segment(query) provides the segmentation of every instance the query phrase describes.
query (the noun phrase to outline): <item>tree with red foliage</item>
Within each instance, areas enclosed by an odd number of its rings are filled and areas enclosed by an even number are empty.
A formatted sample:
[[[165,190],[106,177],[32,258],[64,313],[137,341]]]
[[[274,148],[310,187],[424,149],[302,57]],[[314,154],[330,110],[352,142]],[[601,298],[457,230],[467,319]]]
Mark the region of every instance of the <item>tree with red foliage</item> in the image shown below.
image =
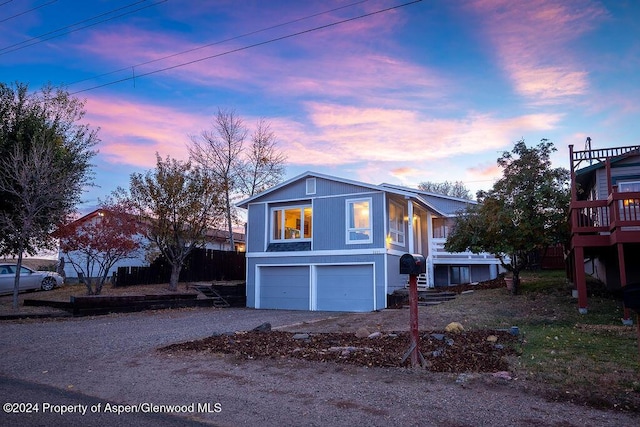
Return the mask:
[[[111,269],[118,261],[135,257],[142,247],[140,227],[135,217],[128,213],[130,209],[125,203],[108,201],[102,204],[101,208],[80,221],[76,221],[60,228],[57,233],[60,240],[60,249],[67,255],[67,259],[78,273],[80,281],[87,287],[88,295],[99,295]]]

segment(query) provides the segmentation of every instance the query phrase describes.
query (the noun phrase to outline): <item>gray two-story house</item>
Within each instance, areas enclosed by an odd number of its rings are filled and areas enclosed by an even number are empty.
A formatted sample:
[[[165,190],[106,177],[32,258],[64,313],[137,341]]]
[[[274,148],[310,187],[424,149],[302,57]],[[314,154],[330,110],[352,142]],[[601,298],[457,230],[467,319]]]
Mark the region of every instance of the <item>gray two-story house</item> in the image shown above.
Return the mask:
[[[488,254],[449,253],[444,250],[446,235],[457,212],[473,201],[460,199],[387,184],[375,185],[312,172],[307,172],[239,203],[239,207],[247,209],[247,306],[258,308],[330,311],[369,311],[386,308],[388,294],[407,285],[407,275],[399,275],[399,258],[406,253],[420,253],[427,259],[427,274],[422,279],[429,287],[486,280],[497,277],[500,261]]]

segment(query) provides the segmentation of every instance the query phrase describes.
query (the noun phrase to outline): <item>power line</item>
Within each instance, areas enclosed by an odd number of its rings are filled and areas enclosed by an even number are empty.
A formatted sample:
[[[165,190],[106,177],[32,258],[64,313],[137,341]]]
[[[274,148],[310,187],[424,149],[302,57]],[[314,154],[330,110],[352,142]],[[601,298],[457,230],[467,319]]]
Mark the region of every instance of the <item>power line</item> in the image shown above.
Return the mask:
[[[14,0],[8,0],[2,3],[0,3],[0,6],[2,6],[6,4],[11,2],[12,1]]]
[[[4,19],[0,21],[0,23],[5,22],[9,20],[28,13],[36,10],[43,7],[56,2],[58,0],[52,0],[48,2],[28,10],[22,12]],[[10,2],[12,0],[10,0],[0,4],[1,5],[3,5]]]
[[[190,49],[151,60],[122,68],[94,76],[72,82],[68,84],[69,86],[86,81],[91,80],[110,75],[123,71],[146,65],[192,52],[200,50],[205,48],[235,40],[259,33],[288,25],[339,10],[347,8],[370,1],[371,0],[363,0],[352,3],[346,5],[292,20],[254,31],[222,40],[206,44]]]
[[[69,25],[64,27],[59,28],[49,32],[35,36],[31,38],[15,44],[0,48],[0,51],[6,50],[19,45],[24,44],[31,41],[39,39],[41,37],[49,35],[72,27],[82,23],[87,22],[106,15],[113,13],[113,12],[128,8],[136,4],[142,3],[148,0],[140,0],[136,2],[104,13],[103,13]]]
[[[256,47],[308,33],[364,18],[417,3],[423,0],[414,0],[409,2],[364,14],[351,18],[346,19],[327,24],[275,38],[234,49],[175,65],[124,78],[110,82],[69,93],[72,95],[119,83],[130,80],[178,68],[211,59],[223,56]]]
[[[149,8],[168,1],[169,0],[161,0],[151,4],[111,17],[68,31],[64,33],[55,35],[42,39],[40,37],[65,30],[85,22],[90,21],[103,16],[108,15],[114,12],[134,6],[134,5],[148,1],[149,0],[141,0],[129,5],[121,7],[67,26],[32,38],[16,44],[5,47],[0,49],[0,56],[38,44],[43,42],[49,40],[100,24],[106,22]],[[33,43],[25,44],[31,41],[35,41]],[[10,48],[15,47],[14,50]]]

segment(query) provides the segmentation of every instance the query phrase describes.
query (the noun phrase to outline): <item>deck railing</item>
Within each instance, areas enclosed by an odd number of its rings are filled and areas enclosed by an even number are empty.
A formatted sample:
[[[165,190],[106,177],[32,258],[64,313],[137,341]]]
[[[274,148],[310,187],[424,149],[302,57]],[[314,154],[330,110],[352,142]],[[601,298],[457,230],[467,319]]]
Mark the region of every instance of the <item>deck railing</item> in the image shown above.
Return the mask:
[[[582,162],[600,162],[604,161],[608,158],[612,158],[633,152],[640,152],[640,146],[627,146],[625,147],[616,147],[578,151],[573,151],[571,160],[575,171]]]
[[[640,226],[640,192],[612,192],[606,200],[574,201],[571,204],[571,215],[572,233],[583,234],[606,233],[611,233],[619,231],[638,231]]]

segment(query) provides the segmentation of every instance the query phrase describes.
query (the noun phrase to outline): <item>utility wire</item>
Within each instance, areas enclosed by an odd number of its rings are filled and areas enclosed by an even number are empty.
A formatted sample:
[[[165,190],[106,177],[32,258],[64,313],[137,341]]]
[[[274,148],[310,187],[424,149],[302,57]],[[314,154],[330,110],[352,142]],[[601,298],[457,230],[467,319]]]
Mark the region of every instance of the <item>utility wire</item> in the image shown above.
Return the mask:
[[[5,22],[9,20],[28,13],[36,10],[43,7],[56,2],[58,0],[53,0],[28,10],[22,12],[4,19],[0,21],[0,23]],[[10,2],[11,0],[10,0],[0,4],[0,6]]]
[[[414,0],[409,2],[368,13],[316,27],[267,40],[242,47],[226,51],[218,54],[212,55],[175,65],[139,74],[134,77],[128,77],[69,93],[72,95],[100,88],[138,78],[174,69],[237,52],[279,41],[308,33],[324,29],[371,16],[417,3],[423,0]]]
[[[72,85],[110,75],[127,70],[157,62],[196,51],[206,48],[242,38],[259,33],[288,25],[339,10],[347,8],[370,1],[371,0],[362,0],[322,12],[317,13],[261,29],[222,40],[206,44],[183,51],[158,58],[144,62],[122,68],[94,76],[72,82],[67,85]]]
[[[2,6],[6,4],[11,2],[12,1],[14,0],[8,0],[2,3],[0,3],[0,6]]]
[[[54,33],[65,30],[74,26],[93,20],[120,10],[125,9],[137,4],[142,3],[148,0],[141,0],[134,3],[100,14],[69,25],[64,27],[59,28],[39,35],[15,44],[0,48],[0,52],[29,42]]]
[[[51,36],[43,39],[39,39],[40,36],[0,49],[0,56],[38,44],[43,42],[49,40],[100,24],[106,22],[149,8],[168,1],[169,0],[161,0],[154,3],[108,18],[71,30],[64,33]],[[61,31],[77,25],[81,23],[89,21],[101,16],[107,15],[116,11],[128,8],[139,3],[145,2],[148,0],[142,0],[137,2],[102,14],[92,18],[87,19],[60,29],[52,31],[46,34],[45,35]],[[24,45],[24,44],[34,40],[37,40],[32,43]],[[10,48],[15,47],[14,50]]]

